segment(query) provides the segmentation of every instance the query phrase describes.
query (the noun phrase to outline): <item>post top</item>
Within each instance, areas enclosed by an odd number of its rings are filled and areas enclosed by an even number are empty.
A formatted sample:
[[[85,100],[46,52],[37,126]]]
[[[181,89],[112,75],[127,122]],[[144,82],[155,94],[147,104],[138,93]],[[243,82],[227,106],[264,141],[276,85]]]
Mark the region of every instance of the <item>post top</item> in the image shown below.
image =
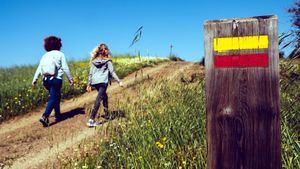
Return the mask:
[[[205,21],[204,25],[206,25],[218,23],[230,23],[234,21],[240,22],[251,21],[263,20],[268,19],[277,19],[279,18],[275,15],[265,15],[263,16],[256,16],[244,18],[237,18],[227,19],[213,20]]]

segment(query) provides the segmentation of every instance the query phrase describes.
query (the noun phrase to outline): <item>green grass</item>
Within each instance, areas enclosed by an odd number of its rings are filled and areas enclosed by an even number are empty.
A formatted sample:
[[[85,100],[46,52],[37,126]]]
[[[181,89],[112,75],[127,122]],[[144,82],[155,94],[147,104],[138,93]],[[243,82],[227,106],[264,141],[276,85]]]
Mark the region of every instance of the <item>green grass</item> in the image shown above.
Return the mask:
[[[281,74],[280,84],[281,88],[281,122],[282,152],[282,156],[283,168],[290,168],[288,169],[300,168],[300,67],[299,63],[297,63],[290,61],[283,60],[280,62]]]
[[[118,123],[110,122],[106,127],[101,129],[109,132],[109,139],[99,138],[99,143],[92,143],[93,151],[84,151],[80,152],[74,157],[69,157],[61,162],[62,167],[67,168],[203,168],[207,168],[206,159],[206,141],[204,91],[204,84],[203,79],[197,77],[195,81],[187,83],[178,82],[172,82],[165,80],[160,81],[147,86],[142,84],[135,86],[139,93],[137,99],[126,103],[120,104],[118,107],[126,112],[127,117],[123,119],[119,119]],[[281,78],[280,82],[281,86],[281,113],[282,153],[282,163],[283,168],[290,169],[300,168],[299,157],[300,152],[299,129],[299,119],[300,106],[299,102],[300,80],[293,78],[299,73],[299,64],[293,64],[285,61],[281,61]]]
[[[37,87],[33,90],[31,87],[31,83],[35,72],[38,65],[31,66],[18,66],[10,68],[0,68],[0,123],[14,116],[26,113],[32,110],[45,104],[48,98],[48,92],[43,88],[41,77],[39,79]],[[88,78],[89,66],[89,60],[84,60],[82,61],[70,61],[68,64],[72,75],[74,79],[75,86],[73,87],[70,86],[65,76],[63,80],[62,95],[62,99],[70,98],[81,94],[85,92],[85,90]],[[132,72],[140,69],[147,66],[152,66],[158,63],[167,60],[165,59],[153,59],[144,57],[140,58],[142,59],[128,55],[120,55],[113,58],[114,66],[116,72],[119,76],[121,78]]]
[[[119,105],[118,109],[125,110],[127,117],[120,120],[118,125],[108,124],[107,129],[109,131],[110,139],[101,141],[98,146],[98,153],[88,155],[87,151],[81,153],[86,155],[83,159],[80,154],[78,159],[74,158],[70,159],[63,163],[63,167],[78,168],[86,167],[91,168],[96,168],[101,165],[104,168],[193,168],[197,167],[206,168],[206,139],[205,128],[204,93],[204,83],[199,74],[197,74],[194,81],[188,83],[178,80],[176,83],[166,80],[153,83],[149,86],[143,84],[135,86],[138,90],[138,98],[128,104],[124,103]]]
[[[206,168],[206,150],[204,88],[204,81],[197,74],[194,81],[187,83],[181,81],[173,82],[163,80],[153,83],[146,82],[135,86],[139,92],[138,97],[134,100],[130,100],[130,104],[126,103],[121,103],[118,108],[126,112],[126,118],[119,119],[119,123],[115,125],[115,121],[109,122],[106,129],[109,133],[109,139],[99,138],[99,142],[92,146],[94,151],[92,152],[80,152],[77,157],[71,157],[60,164],[64,167],[71,168],[96,168],[99,166],[111,168]],[[280,63],[281,71],[280,85],[281,93],[281,116],[282,156],[283,168],[291,169],[300,168],[300,143],[299,139],[300,127],[300,78],[299,80],[300,70],[299,63],[290,62],[282,60]],[[38,87],[34,90],[31,89],[31,83],[36,66],[23,66],[3,69],[0,69],[0,113],[2,121],[16,115],[23,114],[47,102],[48,94],[39,81]],[[76,61],[69,64],[75,83],[75,88],[70,88],[65,78],[62,92],[64,98],[70,98],[85,92],[85,89],[89,67],[88,61]],[[136,58],[129,56],[115,58],[114,65],[117,73],[121,78],[129,73],[146,66],[151,66],[162,60],[152,60]]]

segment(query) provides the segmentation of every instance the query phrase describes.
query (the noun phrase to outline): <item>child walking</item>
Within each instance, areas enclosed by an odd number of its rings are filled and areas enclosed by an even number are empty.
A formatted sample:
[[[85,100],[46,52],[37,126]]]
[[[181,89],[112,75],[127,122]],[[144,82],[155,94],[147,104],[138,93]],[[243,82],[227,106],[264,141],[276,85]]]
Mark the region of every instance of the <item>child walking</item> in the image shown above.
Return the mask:
[[[110,53],[110,51],[107,45],[105,44],[101,44],[95,48],[91,54],[91,66],[90,68],[88,84],[86,89],[89,93],[91,90],[93,86],[98,92],[98,94],[93,108],[91,113],[90,118],[87,123],[87,126],[91,127],[98,126],[95,122],[95,118],[100,107],[101,101],[103,102],[104,110],[105,114],[100,117],[102,117],[107,119],[109,118],[108,103],[108,97],[106,91],[110,80],[109,76],[113,77],[119,84],[122,88],[123,84],[122,83],[114,71],[112,61],[112,57]]]

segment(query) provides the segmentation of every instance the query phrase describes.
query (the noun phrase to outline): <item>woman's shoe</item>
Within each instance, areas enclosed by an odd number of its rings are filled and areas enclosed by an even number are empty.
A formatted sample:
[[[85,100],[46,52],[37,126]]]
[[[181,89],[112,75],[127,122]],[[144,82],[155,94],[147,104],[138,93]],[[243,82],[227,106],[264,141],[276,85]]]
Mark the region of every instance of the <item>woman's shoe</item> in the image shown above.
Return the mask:
[[[44,127],[49,127],[49,119],[43,116],[42,116],[39,121],[43,126]]]

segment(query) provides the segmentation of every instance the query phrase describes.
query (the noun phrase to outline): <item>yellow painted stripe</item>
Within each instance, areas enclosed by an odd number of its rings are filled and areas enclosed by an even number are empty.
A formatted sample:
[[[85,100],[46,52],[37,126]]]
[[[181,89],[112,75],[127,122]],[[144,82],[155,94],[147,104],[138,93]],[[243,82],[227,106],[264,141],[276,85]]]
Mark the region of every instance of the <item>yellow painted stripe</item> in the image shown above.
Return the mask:
[[[229,50],[236,50],[255,49],[263,49],[268,48],[268,35],[261,35],[259,36],[252,36],[234,37],[215,38],[214,39],[214,51],[221,52],[223,52]]]

